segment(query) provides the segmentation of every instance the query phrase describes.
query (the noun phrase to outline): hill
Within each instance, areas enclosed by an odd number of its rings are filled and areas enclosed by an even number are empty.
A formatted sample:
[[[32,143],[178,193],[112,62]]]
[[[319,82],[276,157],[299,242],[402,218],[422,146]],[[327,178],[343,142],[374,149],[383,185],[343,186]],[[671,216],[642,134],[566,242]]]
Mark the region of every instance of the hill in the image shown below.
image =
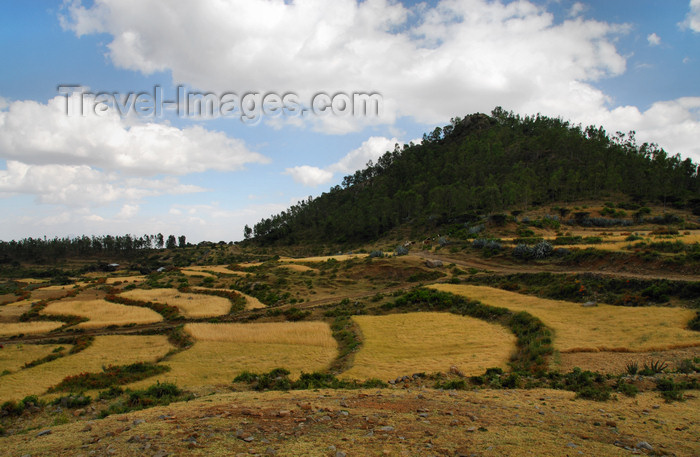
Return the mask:
[[[670,155],[654,144],[636,145],[634,133],[609,135],[604,129],[591,126],[584,128],[559,119],[542,116],[524,117],[495,108],[490,116],[479,113],[453,119],[451,124],[424,135],[422,143],[399,146],[350,176],[317,198],[303,201],[246,229],[245,235],[262,244],[288,245],[303,242],[361,243],[376,239],[398,226],[437,226],[452,222],[471,222],[483,215],[508,209],[517,210],[554,202],[571,202],[620,195],[638,205],[647,202],[688,209],[700,215],[700,176],[698,165],[677,155]]]

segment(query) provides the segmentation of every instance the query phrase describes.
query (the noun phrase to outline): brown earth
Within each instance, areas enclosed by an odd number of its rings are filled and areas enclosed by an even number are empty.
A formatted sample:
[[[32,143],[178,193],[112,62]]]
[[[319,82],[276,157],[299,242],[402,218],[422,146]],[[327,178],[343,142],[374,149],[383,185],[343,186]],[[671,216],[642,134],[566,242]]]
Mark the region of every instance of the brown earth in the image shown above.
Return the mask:
[[[664,403],[655,392],[603,403],[577,399],[569,392],[539,389],[532,390],[453,392],[413,388],[349,391],[238,392],[200,398],[192,401],[96,420],[70,418],[68,424],[53,427],[50,423],[65,412],[25,419],[26,433],[0,439],[3,455],[49,457],[101,455],[122,456],[234,456],[257,455],[298,456],[576,456],[627,456],[631,454],[690,456],[700,455],[700,399],[692,397],[681,403]]]

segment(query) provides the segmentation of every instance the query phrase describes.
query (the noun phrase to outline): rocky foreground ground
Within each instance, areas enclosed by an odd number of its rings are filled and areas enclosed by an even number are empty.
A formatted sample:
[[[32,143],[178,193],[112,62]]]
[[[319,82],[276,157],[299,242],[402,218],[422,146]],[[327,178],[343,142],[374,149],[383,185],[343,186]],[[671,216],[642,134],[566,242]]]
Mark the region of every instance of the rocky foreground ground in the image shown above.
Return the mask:
[[[89,413],[75,421],[57,426],[46,426],[47,416],[26,419],[27,433],[1,438],[2,456],[72,456],[240,456],[247,455],[308,456],[578,456],[626,456],[634,454],[688,456],[700,456],[700,400],[689,394],[684,402],[665,403],[655,392],[603,402],[575,399],[572,392],[541,389],[515,390],[445,391],[415,388],[391,388],[379,390],[328,390],[281,392],[236,392],[206,396],[190,401],[99,419],[91,419]]]

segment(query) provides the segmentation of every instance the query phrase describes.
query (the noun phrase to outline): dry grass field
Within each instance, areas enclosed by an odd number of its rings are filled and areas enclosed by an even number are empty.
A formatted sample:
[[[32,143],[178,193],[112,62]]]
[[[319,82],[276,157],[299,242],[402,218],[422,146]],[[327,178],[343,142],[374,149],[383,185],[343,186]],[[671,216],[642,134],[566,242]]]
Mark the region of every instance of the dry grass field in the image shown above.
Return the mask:
[[[246,294],[239,291],[234,291],[241,296],[246,299],[246,304],[245,309],[257,309],[266,308],[265,304],[261,302],[256,298]],[[198,291],[216,290],[221,291],[230,292],[233,290],[229,289],[196,287],[191,290]]]
[[[554,347],[561,352],[592,352],[601,351],[642,352],[696,346],[700,346],[700,333],[686,329],[689,321],[695,316],[695,312],[687,309],[666,307],[623,307],[600,304],[595,307],[583,307],[578,303],[540,298],[483,286],[437,284],[430,287],[435,289],[460,295],[476,300],[488,305],[508,308],[514,311],[525,311],[539,318],[555,332]]]
[[[131,284],[137,284],[145,281],[147,276],[141,275],[137,276],[132,276],[110,277],[106,278],[106,284],[112,285],[116,283]]]
[[[503,327],[476,319],[445,313],[426,312],[422,313],[396,314],[385,316],[353,316],[353,320],[359,324],[363,337],[363,346],[355,356],[353,367],[341,375],[345,378],[363,379],[374,378],[386,380],[419,372],[446,372],[454,365],[467,375],[482,374],[488,367],[505,367],[510,355],[515,349],[515,336]]]
[[[355,391],[334,390],[277,392],[231,392],[93,421],[86,433],[86,420],[48,427],[35,426],[30,432],[2,438],[4,451],[10,456],[55,457],[74,457],[78,455],[153,456],[157,451],[145,452],[144,447],[163,449],[160,455],[204,457],[222,457],[252,455],[305,456],[319,457],[345,454],[349,456],[380,456],[477,455],[483,457],[541,457],[588,456],[627,457],[631,455],[672,455],[678,457],[698,457],[700,426],[695,419],[700,403],[697,397],[671,404],[661,402],[657,393],[643,393],[634,398],[620,396],[619,400],[604,403],[573,399],[575,393],[542,389],[494,391],[490,390],[445,392],[434,390],[394,389],[388,390],[364,389]],[[648,442],[656,452],[629,451],[622,446],[633,448],[641,441]],[[237,429],[250,435],[251,443],[235,436]],[[36,437],[37,432],[50,427],[52,434]],[[303,410],[299,405],[311,405],[312,410]],[[339,414],[339,409],[346,410],[347,415]]]
[[[30,309],[33,302],[33,300],[21,300],[23,301],[9,303],[4,305],[0,306],[0,322],[17,322],[19,318],[22,314]]]
[[[317,256],[301,258],[281,257],[280,260],[282,262],[301,262],[299,263],[310,262],[312,263],[317,262],[324,262],[328,260],[333,259],[338,261],[342,261],[357,258],[363,258],[368,257],[368,254],[338,254],[340,255],[322,256]]]
[[[136,289],[119,294],[130,299],[148,301],[166,304],[177,307],[182,315],[188,318],[198,318],[218,316],[227,314],[231,308],[231,303],[227,298],[201,294],[185,293],[181,292],[176,289]]]
[[[312,268],[305,265],[296,264],[292,263],[293,264],[285,264],[279,265],[280,268],[284,268],[293,271],[297,272],[318,271],[317,269]]]
[[[199,270],[187,269],[181,269],[180,272],[185,275],[187,276],[200,277],[210,277],[214,278],[218,277],[214,274]]]
[[[6,344],[0,350],[0,373],[7,371],[12,372],[19,370],[25,364],[49,355],[57,348],[62,347],[67,352],[71,349],[72,345],[34,344]]]
[[[84,300],[67,299],[49,303],[41,312],[41,314],[53,315],[74,315],[87,318],[89,321],[80,323],[76,326],[82,328],[91,328],[104,327],[112,325],[120,326],[130,324],[148,324],[162,321],[163,317],[159,314],[151,309],[135,306],[130,306],[109,302],[102,299]]]
[[[66,296],[66,293],[74,289],[74,285],[61,285],[59,286],[48,286],[35,289],[31,292],[31,297],[30,297],[32,301],[49,300],[58,298]]]
[[[176,382],[179,386],[194,387],[228,384],[244,370],[260,373],[281,367],[289,370],[292,377],[298,377],[302,371],[309,372],[326,369],[337,355],[337,344],[328,325],[322,322],[301,322],[295,323],[286,322],[280,323],[224,324],[194,323],[185,325],[185,331],[197,341],[190,349],[176,354],[163,363],[170,366],[173,370],[158,377],[135,384],[136,387],[150,385],[156,380]]]
[[[28,335],[46,333],[58,328],[65,324],[63,322],[51,321],[37,321],[35,322],[0,323],[0,337],[18,335],[23,334]]]
[[[112,365],[121,365],[139,362],[155,362],[173,348],[164,335],[130,336],[113,335],[96,337],[92,345],[79,353],[63,357],[56,360],[1,377],[0,386],[0,402],[11,399],[20,399],[27,395],[35,394],[39,395],[44,393],[48,388],[58,383],[67,376],[87,372],[100,372],[103,366]]]
[[[180,271],[187,270],[194,272],[208,272],[221,274],[234,275],[240,275],[242,272],[230,270],[227,265],[206,265],[202,266],[190,266]]]

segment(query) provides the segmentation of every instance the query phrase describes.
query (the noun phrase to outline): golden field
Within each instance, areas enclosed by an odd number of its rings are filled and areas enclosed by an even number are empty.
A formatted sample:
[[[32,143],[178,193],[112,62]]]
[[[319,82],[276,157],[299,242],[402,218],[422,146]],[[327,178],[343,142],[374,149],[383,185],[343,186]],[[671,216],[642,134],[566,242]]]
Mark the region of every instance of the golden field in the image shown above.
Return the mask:
[[[257,309],[266,308],[266,305],[261,302],[256,298],[236,290],[235,293],[241,296],[246,300],[246,304],[245,309]],[[191,290],[198,291],[216,290],[220,291],[231,292],[233,291],[231,289],[211,288],[200,287],[196,287]]]
[[[119,294],[126,298],[137,300],[148,301],[156,303],[163,303],[177,307],[182,315],[188,318],[198,318],[218,316],[227,314],[231,308],[231,303],[227,298],[201,294],[180,292],[176,289],[136,289]]]
[[[554,348],[562,352],[595,351],[617,351],[640,352],[695,346],[700,345],[700,333],[691,331],[686,328],[689,321],[695,316],[695,312],[687,309],[666,307],[625,307],[600,304],[595,307],[583,307],[578,303],[545,299],[484,286],[441,284],[429,286],[434,289],[459,295],[476,300],[488,305],[507,308],[513,311],[525,311],[542,320],[544,324],[554,331]]]
[[[92,345],[78,353],[60,358],[56,360],[1,377],[0,386],[0,401],[12,399],[20,399],[27,395],[35,394],[39,395],[44,393],[50,387],[58,383],[66,377],[84,372],[100,372],[103,366],[114,365],[122,365],[140,362],[155,362],[173,348],[164,335],[133,336],[112,335],[96,337]]]
[[[8,344],[0,349],[0,373],[7,371],[13,372],[21,369],[24,364],[37,360],[49,355],[57,348],[63,347],[66,352],[70,350],[72,346],[71,344],[64,345],[46,344],[48,345],[32,344]]]
[[[0,336],[8,336],[24,334],[27,335],[34,334],[47,333],[64,325],[64,322],[50,321],[36,321],[34,322],[1,323],[0,324]]]
[[[23,300],[16,302],[8,303],[4,305],[0,306],[0,321],[10,322],[13,321],[17,321],[22,314],[30,309],[33,302],[32,300]]]
[[[240,275],[241,272],[230,270],[227,265],[206,265],[204,266],[190,266],[183,269],[181,271],[187,270],[190,272],[208,272],[221,274],[236,275]]]
[[[282,257],[280,259],[281,262],[308,262],[312,263],[319,262],[324,262],[333,259],[338,261],[342,261],[357,258],[363,258],[368,257],[368,254],[338,254],[340,255],[320,256],[316,256],[300,258]]]
[[[53,315],[74,315],[87,318],[89,321],[79,323],[76,327],[85,328],[107,327],[111,325],[144,324],[159,322],[163,320],[162,316],[156,312],[147,308],[135,306],[130,306],[114,303],[101,299],[96,299],[92,300],[62,300],[49,303],[41,312],[41,314]]]
[[[138,283],[142,282],[146,280],[146,276],[142,275],[132,276],[110,277],[106,278],[106,284],[112,285],[116,283],[120,283],[129,284]]]
[[[381,316],[353,316],[352,319],[360,326],[363,342],[361,349],[355,356],[353,366],[341,377],[359,379],[378,378],[385,381],[389,379],[418,372],[447,372],[453,365],[466,375],[482,374],[489,367],[505,367],[510,355],[515,349],[516,337],[502,326],[487,323],[477,319],[447,313],[429,312],[419,312]]]
[[[195,339],[195,344],[188,350],[176,354],[162,363],[171,367],[171,371],[154,378],[134,384],[135,388],[153,384],[156,380],[174,382],[180,386],[193,387],[230,384],[237,375],[244,371],[260,373],[269,371],[275,368],[287,368],[293,377],[298,377],[302,371],[308,372],[326,370],[337,354],[337,344],[327,323],[318,322],[301,322],[295,323],[286,322],[280,323],[224,324],[194,323],[185,325],[185,331]]]

